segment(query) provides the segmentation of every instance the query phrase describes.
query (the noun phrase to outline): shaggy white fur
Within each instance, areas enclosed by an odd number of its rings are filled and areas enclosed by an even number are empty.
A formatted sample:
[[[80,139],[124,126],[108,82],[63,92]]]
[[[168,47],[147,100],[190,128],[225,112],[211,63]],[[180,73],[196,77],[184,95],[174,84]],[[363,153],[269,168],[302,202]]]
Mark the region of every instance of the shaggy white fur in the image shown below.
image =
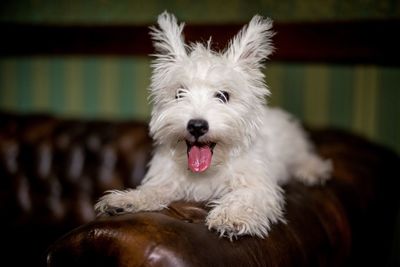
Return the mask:
[[[150,133],[155,143],[155,149],[148,173],[139,188],[122,191],[109,191],[94,207],[99,214],[111,214],[164,209],[170,202],[183,199],[208,202],[212,208],[206,219],[207,228],[216,230],[220,235],[231,238],[246,234],[261,237],[266,237],[272,223],[283,221],[284,195],[280,186],[293,177],[309,185],[320,184],[329,178],[332,167],[330,162],[322,159],[313,152],[313,148],[298,122],[284,111],[267,107],[265,101],[270,92],[264,82],[263,62],[272,52],[272,21],[257,15],[232,40],[225,51],[217,52],[210,49],[211,40],[207,44],[195,43],[188,45],[184,43],[182,32],[184,24],[178,24],[174,15],[164,12],[158,18],[158,27],[150,28],[156,51],[150,88],[153,107],[150,125]]]

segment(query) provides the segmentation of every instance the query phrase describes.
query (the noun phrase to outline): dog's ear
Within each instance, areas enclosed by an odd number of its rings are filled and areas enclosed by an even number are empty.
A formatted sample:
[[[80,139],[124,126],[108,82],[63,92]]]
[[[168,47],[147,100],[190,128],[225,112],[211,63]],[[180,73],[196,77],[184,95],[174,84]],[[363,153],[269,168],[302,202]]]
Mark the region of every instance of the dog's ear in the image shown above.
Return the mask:
[[[153,44],[155,48],[156,52],[155,56],[166,61],[175,61],[180,58],[186,56],[185,45],[182,33],[184,26],[184,22],[178,25],[176,17],[166,11],[158,16],[158,27],[150,27],[150,34],[153,40]]]
[[[231,41],[225,53],[228,58],[234,62],[241,63],[251,67],[260,68],[263,60],[267,59],[274,49],[273,47],[271,37],[275,34],[271,31],[272,25],[272,20],[264,18],[256,14],[251,20],[248,25],[244,26],[241,30]]]

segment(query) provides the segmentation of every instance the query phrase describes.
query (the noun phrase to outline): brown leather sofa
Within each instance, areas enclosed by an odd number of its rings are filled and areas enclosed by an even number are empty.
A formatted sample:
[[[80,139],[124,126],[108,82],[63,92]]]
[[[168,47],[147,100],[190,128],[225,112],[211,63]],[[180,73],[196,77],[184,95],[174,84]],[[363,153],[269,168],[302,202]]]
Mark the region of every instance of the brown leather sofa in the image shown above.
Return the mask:
[[[146,164],[151,152],[151,141],[147,135],[147,128],[144,123],[129,121],[103,121],[63,119],[45,115],[28,115],[4,113],[0,114],[0,200],[2,239],[2,262],[8,264],[2,266],[174,266],[385,266],[391,249],[395,217],[398,206],[399,170],[400,158],[388,149],[346,132],[330,129],[309,131],[320,153],[334,162],[334,177],[324,187],[310,187],[294,182],[286,185],[286,212],[287,224],[276,224],[266,240],[244,236],[233,242],[219,237],[204,226],[204,219],[208,210],[204,203],[174,202],[169,208],[159,212],[143,212],[111,217],[95,218],[92,207],[97,198],[107,189],[119,189],[138,185],[146,170]]]

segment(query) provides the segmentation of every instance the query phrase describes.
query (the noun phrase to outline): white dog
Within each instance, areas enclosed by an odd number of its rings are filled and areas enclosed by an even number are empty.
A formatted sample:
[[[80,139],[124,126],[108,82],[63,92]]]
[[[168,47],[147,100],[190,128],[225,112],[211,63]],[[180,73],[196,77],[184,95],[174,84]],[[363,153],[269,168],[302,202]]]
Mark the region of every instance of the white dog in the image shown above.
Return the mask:
[[[283,211],[284,201],[283,192],[280,186],[293,177],[309,185],[322,183],[330,176],[331,164],[317,156],[298,122],[281,110],[269,108],[265,104],[269,91],[264,82],[262,63],[272,53],[271,36],[272,21],[257,15],[232,40],[224,52],[211,51],[211,40],[207,44],[195,43],[188,45],[184,43],[182,32],[184,24],[178,24],[174,15],[164,12],[158,18],[158,27],[150,28],[156,52],[150,89],[153,103],[150,132],[155,142],[155,150],[148,172],[139,188],[122,191],[109,191],[94,207],[99,214],[111,214],[165,209],[172,201],[180,200],[205,201],[212,207],[206,219],[207,228],[216,230],[221,236],[234,237],[246,234],[261,237],[266,237],[273,222],[284,221]]]

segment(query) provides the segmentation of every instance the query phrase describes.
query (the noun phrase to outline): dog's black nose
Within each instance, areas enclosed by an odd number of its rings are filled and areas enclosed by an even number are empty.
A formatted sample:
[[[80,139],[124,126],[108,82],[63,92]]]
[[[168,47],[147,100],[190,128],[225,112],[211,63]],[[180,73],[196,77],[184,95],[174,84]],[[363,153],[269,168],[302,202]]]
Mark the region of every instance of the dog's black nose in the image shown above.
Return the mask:
[[[206,120],[202,119],[190,119],[187,125],[187,131],[197,139],[201,136],[208,132],[209,128],[208,122]]]

